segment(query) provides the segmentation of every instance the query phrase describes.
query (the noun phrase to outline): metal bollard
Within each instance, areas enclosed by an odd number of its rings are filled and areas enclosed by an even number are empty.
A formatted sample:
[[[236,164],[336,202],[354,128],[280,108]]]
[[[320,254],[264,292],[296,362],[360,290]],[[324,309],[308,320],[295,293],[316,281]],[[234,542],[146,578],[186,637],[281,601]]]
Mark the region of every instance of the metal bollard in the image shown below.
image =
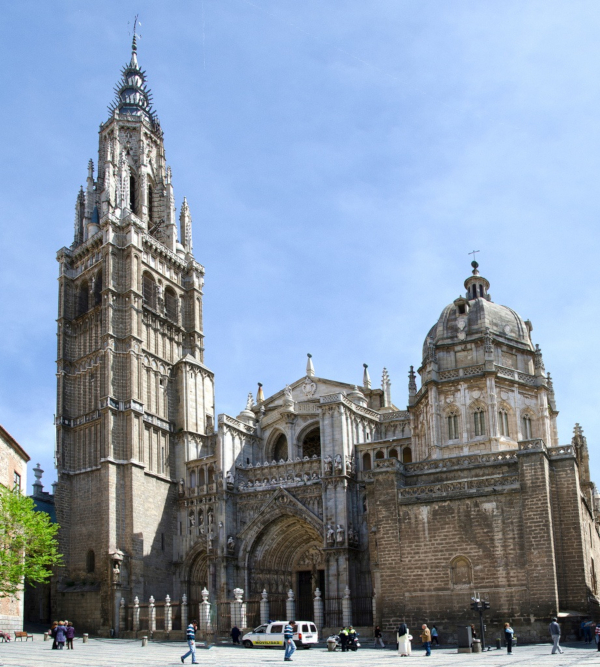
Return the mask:
[[[49,633],[47,632],[45,632],[44,635],[44,641],[48,641],[49,637]]]
[[[496,649],[499,650],[501,649],[501,640],[500,638],[496,638]]]
[[[148,641],[148,637],[147,636],[143,636],[142,639],[142,647],[148,646],[147,645]]]
[[[84,633],[83,636],[83,643],[87,643],[88,641],[88,633]]]

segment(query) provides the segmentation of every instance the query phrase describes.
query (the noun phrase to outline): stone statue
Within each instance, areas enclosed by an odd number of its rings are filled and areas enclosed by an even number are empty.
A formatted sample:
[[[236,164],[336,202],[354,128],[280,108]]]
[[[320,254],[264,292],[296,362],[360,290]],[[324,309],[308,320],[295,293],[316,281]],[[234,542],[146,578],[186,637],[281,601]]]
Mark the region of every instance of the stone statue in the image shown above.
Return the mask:
[[[184,495],[185,493],[185,482],[183,478],[181,478],[179,482],[179,493],[180,495]]]
[[[284,396],[286,400],[287,401],[291,401],[293,400],[292,395],[292,391],[290,386],[288,385],[287,384],[284,390]]]
[[[352,456],[349,456],[346,460],[346,475],[352,475],[354,472],[354,460]]]
[[[195,521],[195,514],[193,510],[189,512],[189,524],[190,528],[194,527],[196,522]]]
[[[200,534],[204,534],[204,516],[202,510],[199,510],[198,515],[198,522],[199,532]]]
[[[242,598],[244,591],[243,589],[239,588],[235,588],[233,591],[234,597],[236,602],[242,602]]]
[[[248,396],[245,410],[251,410],[254,405],[253,393],[249,393]]]
[[[329,523],[327,526],[326,539],[326,541],[328,546],[334,546],[335,542],[335,533],[331,525]]]
[[[324,462],[324,467],[325,475],[331,475],[332,473],[332,459],[330,455],[327,455],[324,459],[323,464]]]
[[[211,529],[214,522],[214,517],[212,509],[209,509],[208,512],[208,524]]]
[[[344,531],[343,527],[339,524],[337,525],[336,534],[336,540],[337,544],[342,545],[344,544],[345,538]]]
[[[343,470],[342,462],[342,458],[340,454],[337,454],[335,457],[334,468],[335,466],[335,473],[338,474],[342,474]]]
[[[115,583],[119,583],[120,581],[120,573],[121,575],[120,563],[118,560],[114,560],[113,563],[113,579]]]
[[[229,470],[226,474],[226,481],[228,489],[233,489],[235,480],[234,476],[231,470]]]
[[[230,555],[234,553],[235,549],[235,542],[233,536],[229,535],[227,542],[227,550]]]

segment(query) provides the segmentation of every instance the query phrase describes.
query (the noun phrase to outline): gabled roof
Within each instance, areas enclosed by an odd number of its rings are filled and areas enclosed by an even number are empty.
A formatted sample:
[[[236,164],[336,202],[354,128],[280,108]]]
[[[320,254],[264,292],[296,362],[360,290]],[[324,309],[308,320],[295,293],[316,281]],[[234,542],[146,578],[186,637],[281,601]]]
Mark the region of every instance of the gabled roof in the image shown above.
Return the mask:
[[[14,449],[19,456],[27,462],[31,460],[29,455],[25,451],[13,437],[8,432],[5,428],[0,425],[0,437],[10,446]]]

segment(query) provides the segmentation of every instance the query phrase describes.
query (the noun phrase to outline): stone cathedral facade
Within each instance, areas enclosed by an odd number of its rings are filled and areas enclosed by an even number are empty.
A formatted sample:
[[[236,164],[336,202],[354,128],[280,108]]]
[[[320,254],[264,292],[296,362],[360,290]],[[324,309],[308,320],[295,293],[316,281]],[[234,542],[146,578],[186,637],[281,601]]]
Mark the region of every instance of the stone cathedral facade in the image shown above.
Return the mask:
[[[100,126],[98,163],[89,162],[87,184],[77,197],[73,244],[60,250],[57,385],[57,512],[64,563],[53,582],[54,615],[73,619],[79,628],[102,634],[131,631],[127,609],[137,600],[187,597],[190,610],[196,609],[205,588],[215,605],[232,599],[234,588],[243,588],[246,600],[257,601],[266,590],[275,616],[293,591],[297,618],[311,619],[317,587],[325,604],[324,626],[341,624],[342,598],[349,599],[355,625],[379,624],[390,633],[402,618],[412,626],[428,619],[452,634],[458,623],[471,623],[470,599],[477,592],[490,600],[492,625],[510,619],[523,637],[535,637],[552,614],[568,611],[585,615],[599,610],[597,572],[600,561],[600,499],[589,476],[587,443],[579,426],[566,446],[558,442],[554,391],[539,348],[532,343],[532,325],[509,308],[494,303],[475,261],[463,295],[447,306],[426,337],[418,375],[410,368],[406,410],[392,404],[390,378],[384,368],[381,388],[373,388],[366,365],[360,386],[318,377],[309,354],[304,374],[267,398],[260,387],[237,417],[215,413],[215,375],[205,364],[202,313],[204,269],[193,254],[191,213],[184,198],[177,215],[171,170],[166,161],[163,135],[137,55],[135,36],[131,60],[123,69],[108,120]]]

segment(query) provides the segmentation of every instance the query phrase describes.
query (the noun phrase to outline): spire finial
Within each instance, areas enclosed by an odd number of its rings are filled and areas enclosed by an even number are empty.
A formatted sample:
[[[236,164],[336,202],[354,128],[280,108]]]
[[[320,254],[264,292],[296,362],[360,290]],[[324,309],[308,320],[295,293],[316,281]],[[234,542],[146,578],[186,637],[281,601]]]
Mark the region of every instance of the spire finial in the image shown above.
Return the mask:
[[[262,403],[264,400],[264,393],[262,387],[264,386],[259,381],[258,385],[257,398],[257,403]]]
[[[370,376],[368,370],[368,364],[364,363],[363,364],[363,369],[364,367],[363,376],[363,387],[370,389],[371,387],[371,381]]]
[[[312,354],[308,353],[307,354],[307,358],[306,373],[308,377],[313,377],[315,374],[314,368],[312,360]]]
[[[134,19],[133,33],[132,42],[132,52],[137,52],[137,31],[136,33],[138,21],[141,24],[138,20],[138,16],[137,13]]]

